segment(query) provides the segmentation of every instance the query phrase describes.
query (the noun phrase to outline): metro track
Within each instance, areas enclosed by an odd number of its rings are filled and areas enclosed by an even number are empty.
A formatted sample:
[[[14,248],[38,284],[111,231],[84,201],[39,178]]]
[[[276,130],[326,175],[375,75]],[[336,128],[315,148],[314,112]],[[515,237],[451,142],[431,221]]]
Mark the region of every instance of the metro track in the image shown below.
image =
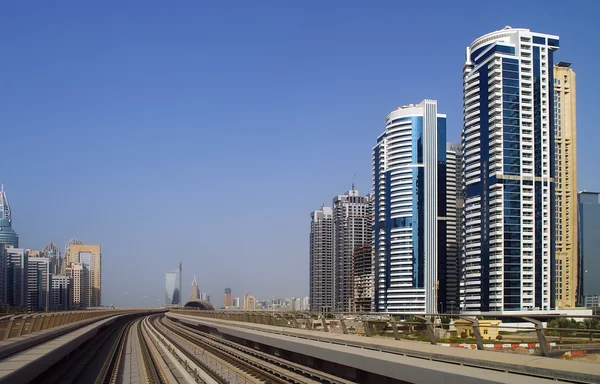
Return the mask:
[[[148,384],[178,383],[183,381],[176,380],[170,372],[165,372],[167,366],[160,355],[152,344],[143,328],[143,318],[139,317],[134,319],[121,319],[116,321],[111,325],[99,330],[97,334],[67,355],[36,378],[30,383],[41,384],[58,384],[87,383],[104,384],[127,383],[132,382],[132,377],[136,377],[138,382]]]
[[[247,376],[244,382],[281,384],[286,383],[324,383],[347,384],[352,382],[296,363],[294,363],[273,355],[204,333],[168,319],[163,316],[153,316],[150,322],[164,335],[173,339],[185,340],[198,348],[204,353],[208,353],[225,365],[232,371],[238,371]],[[226,380],[213,372],[212,376],[216,382],[223,383],[233,382],[230,379]],[[210,370],[210,367],[205,367],[206,371]]]

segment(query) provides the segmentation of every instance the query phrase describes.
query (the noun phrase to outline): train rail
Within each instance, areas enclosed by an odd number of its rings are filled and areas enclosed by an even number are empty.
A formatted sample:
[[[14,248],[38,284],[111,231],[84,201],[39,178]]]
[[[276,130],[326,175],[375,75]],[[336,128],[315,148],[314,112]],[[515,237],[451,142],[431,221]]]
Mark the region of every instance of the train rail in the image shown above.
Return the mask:
[[[119,320],[108,326],[99,330],[97,334],[55,364],[51,366],[42,374],[30,382],[35,383],[53,384],[74,383],[88,383],[105,384],[126,383],[135,381],[146,384],[179,383],[190,382],[186,378],[178,380],[170,370],[163,357],[153,343],[149,334],[144,328],[144,320],[140,317],[133,319],[129,318]]]
[[[163,317],[154,317],[153,322],[154,326],[168,336],[175,336],[191,343],[201,349],[203,353],[209,353],[230,367],[242,372],[249,377],[252,382],[261,383],[265,382],[272,383],[326,383],[347,384],[351,382],[329,374],[291,362],[287,360],[210,335],[201,333],[197,329],[192,329]]]

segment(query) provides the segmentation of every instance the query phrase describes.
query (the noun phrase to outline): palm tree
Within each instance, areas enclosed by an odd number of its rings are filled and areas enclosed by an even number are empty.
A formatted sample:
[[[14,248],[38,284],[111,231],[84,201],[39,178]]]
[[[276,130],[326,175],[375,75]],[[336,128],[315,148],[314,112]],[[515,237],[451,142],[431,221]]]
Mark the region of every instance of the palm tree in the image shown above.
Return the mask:
[[[582,321],[578,323],[579,328],[590,330],[599,330],[600,328],[600,320],[597,318],[587,318]],[[594,332],[589,332],[589,338],[590,342],[593,342]]]
[[[567,331],[563,331],[563,329],[568,329],[577,327],[576,326],[576,324],[574,320],[569,319],[562,317],[558,317],[560,318],[553,319],[549,321],[547,327],[550,328],[558,328],[559,330],[558,331],[554,330],[552,331],[553,333],[558,332],[559,336],[559,343],[562,343],[563,334]]]

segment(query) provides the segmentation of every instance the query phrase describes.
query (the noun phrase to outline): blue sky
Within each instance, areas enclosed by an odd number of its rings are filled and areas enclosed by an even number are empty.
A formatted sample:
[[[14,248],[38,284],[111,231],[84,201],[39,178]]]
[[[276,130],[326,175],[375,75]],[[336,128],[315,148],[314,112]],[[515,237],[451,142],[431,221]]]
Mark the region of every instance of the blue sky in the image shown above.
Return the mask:
[[[247,291],[260,297],[308,295],[308,236],[310,211],[349,188],[353,181],[364,194],[371,189],[371,149],[388,113],[398,106],[428,98],[439,100],[439,111],[448,115],[448,140],[458,141],[462,122],[462,70],[465,47],[479,36],[508,25],[559,35],[562,43],[556,60],[571,61],[578,80],[578,188],[600,191],[596,152],[600,136],[592,111],[597,108],[598,70],[597,3],[553,1],[502,2],[493,7],[474,2],[420,2],[274,1],[248,2],[145,1],[61,2],[3,2],[0,6],[0,121],[2,141],[0,176],[12,205],[14,226],[24,248],[40,248],[51,239],[62,246],[73,234],[88,243],[101,243],[103,250],[104,304],[124,305],[126,291],[129,305],[151,305],[164,298],[164,273],[183,260],[185,296],[195,273],[201,290],[209,293],[220,306],[224,287],[230,285],[237,297]]]

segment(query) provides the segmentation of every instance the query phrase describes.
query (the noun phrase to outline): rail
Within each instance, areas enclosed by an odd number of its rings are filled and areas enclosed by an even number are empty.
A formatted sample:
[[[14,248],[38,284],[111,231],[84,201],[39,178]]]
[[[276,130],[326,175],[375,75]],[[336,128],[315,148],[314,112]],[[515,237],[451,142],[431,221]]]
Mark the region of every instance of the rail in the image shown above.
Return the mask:
[[[199,333],[199,331],[168,320],[163,317],[162,324],[172,332],[230,363],[250,372],[254,376],[273,383],[304,383],[308,380],[314,380],[321,383],[346,384],[351,382],[327,373],[298,364],[289,361],[251,348],[204,333]]]
[[[132,325],[137,320],[132,320],[125,325],[121,330],[115,341],[103,366],[95,382],[97,384],[103,384],[114,383],[117,381],[118,377],[119,368],[125,344],[127,339],[127,335]]]

